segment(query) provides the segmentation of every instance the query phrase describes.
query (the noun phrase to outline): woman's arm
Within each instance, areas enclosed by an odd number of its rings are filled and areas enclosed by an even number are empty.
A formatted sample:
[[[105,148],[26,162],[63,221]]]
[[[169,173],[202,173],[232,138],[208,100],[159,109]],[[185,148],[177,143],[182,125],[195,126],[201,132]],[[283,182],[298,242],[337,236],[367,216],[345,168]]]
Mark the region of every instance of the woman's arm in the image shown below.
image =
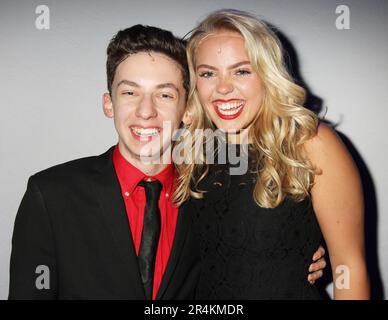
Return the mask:
[[[313,205],[324,237],[327,244],[333,273],[334,289],[334,299],[368,299],[370,295],[368,278],[365,261],[364,240],[364,208],[362,187],[357,167],[341,140],[331,128],[324,124],[320,124],[317,135],[306,143],[306,152],[311,162],[320,170],[320,174],[315,176],[314,185],[311,191]]]

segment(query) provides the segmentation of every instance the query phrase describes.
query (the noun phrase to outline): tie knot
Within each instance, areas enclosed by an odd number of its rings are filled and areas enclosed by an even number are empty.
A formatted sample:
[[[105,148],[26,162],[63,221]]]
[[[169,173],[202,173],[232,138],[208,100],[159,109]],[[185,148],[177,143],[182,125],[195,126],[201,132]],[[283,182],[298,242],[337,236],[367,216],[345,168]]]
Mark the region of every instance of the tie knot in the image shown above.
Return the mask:
[[[144,187],[146,195],[147,201],[153,199],[159,199],[160,193],[162,189],[162,185],[160,181],[156,180],[150,181],[141,180],[138,185],[142,187]]]

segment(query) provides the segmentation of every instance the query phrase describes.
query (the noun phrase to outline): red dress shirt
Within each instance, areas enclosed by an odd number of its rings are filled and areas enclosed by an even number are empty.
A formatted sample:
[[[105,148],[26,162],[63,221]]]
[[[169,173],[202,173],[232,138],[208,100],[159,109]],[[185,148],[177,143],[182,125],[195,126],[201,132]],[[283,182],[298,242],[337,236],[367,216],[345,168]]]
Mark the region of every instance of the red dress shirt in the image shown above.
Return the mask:
[[[139,187],[138,183],[142,180],[149,178],[159,180],[163,185],[159,200],[159,206],[161,217],[161,230],[155,264],[153,291],[153,299],[155,299],[168,261],[174,237],[178,213],[178,209],[171,201],[175,176],[174,166],[170,163],[166,168],[156,175],[151,177],[146,175],[127,161],[120,152],[117,144],[113,153],[113,163],[121,188],[122,196],[124,200],[127,214],[135,248],[138,256],[141,239],[143,224],[144,211],[146,202],[145,192],[143,187]]]

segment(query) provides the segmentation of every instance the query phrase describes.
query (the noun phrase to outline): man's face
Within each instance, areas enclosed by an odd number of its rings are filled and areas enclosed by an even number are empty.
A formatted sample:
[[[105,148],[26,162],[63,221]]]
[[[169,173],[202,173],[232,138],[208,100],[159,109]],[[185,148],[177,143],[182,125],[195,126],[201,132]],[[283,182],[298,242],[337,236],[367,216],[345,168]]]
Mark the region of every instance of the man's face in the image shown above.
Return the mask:
[[[113,118],[119,137],[119,150],[128,161],[134,160],[135,164],[142,156],[154,157],[159,154],[160,150],[171,145],[171,133],[180,126],[185,109],[185,91],[183,85],[182,73],[177,63],[164,54],[152,52],[140,52],[129,56],[117,67],[112,86],[112,95],[105,94],[103,104],[105,116]],[[169,124],[167,128],[163,124]]]

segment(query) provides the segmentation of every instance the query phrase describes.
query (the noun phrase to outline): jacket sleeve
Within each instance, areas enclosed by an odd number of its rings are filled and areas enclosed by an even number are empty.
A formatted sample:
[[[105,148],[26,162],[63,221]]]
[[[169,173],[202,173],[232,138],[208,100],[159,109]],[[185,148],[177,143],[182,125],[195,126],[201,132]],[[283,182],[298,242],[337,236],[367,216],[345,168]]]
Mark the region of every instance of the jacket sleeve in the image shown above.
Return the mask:
[[[10,274],[9,299],[57,299],[57,278],[54,237],[51,223],[49,213],[46,207],[43,195],[34,181],[34,177],[31,177],[28,182],[27,189],[19,208],[16,216],[12,241],[12,248],[10,264]]]

